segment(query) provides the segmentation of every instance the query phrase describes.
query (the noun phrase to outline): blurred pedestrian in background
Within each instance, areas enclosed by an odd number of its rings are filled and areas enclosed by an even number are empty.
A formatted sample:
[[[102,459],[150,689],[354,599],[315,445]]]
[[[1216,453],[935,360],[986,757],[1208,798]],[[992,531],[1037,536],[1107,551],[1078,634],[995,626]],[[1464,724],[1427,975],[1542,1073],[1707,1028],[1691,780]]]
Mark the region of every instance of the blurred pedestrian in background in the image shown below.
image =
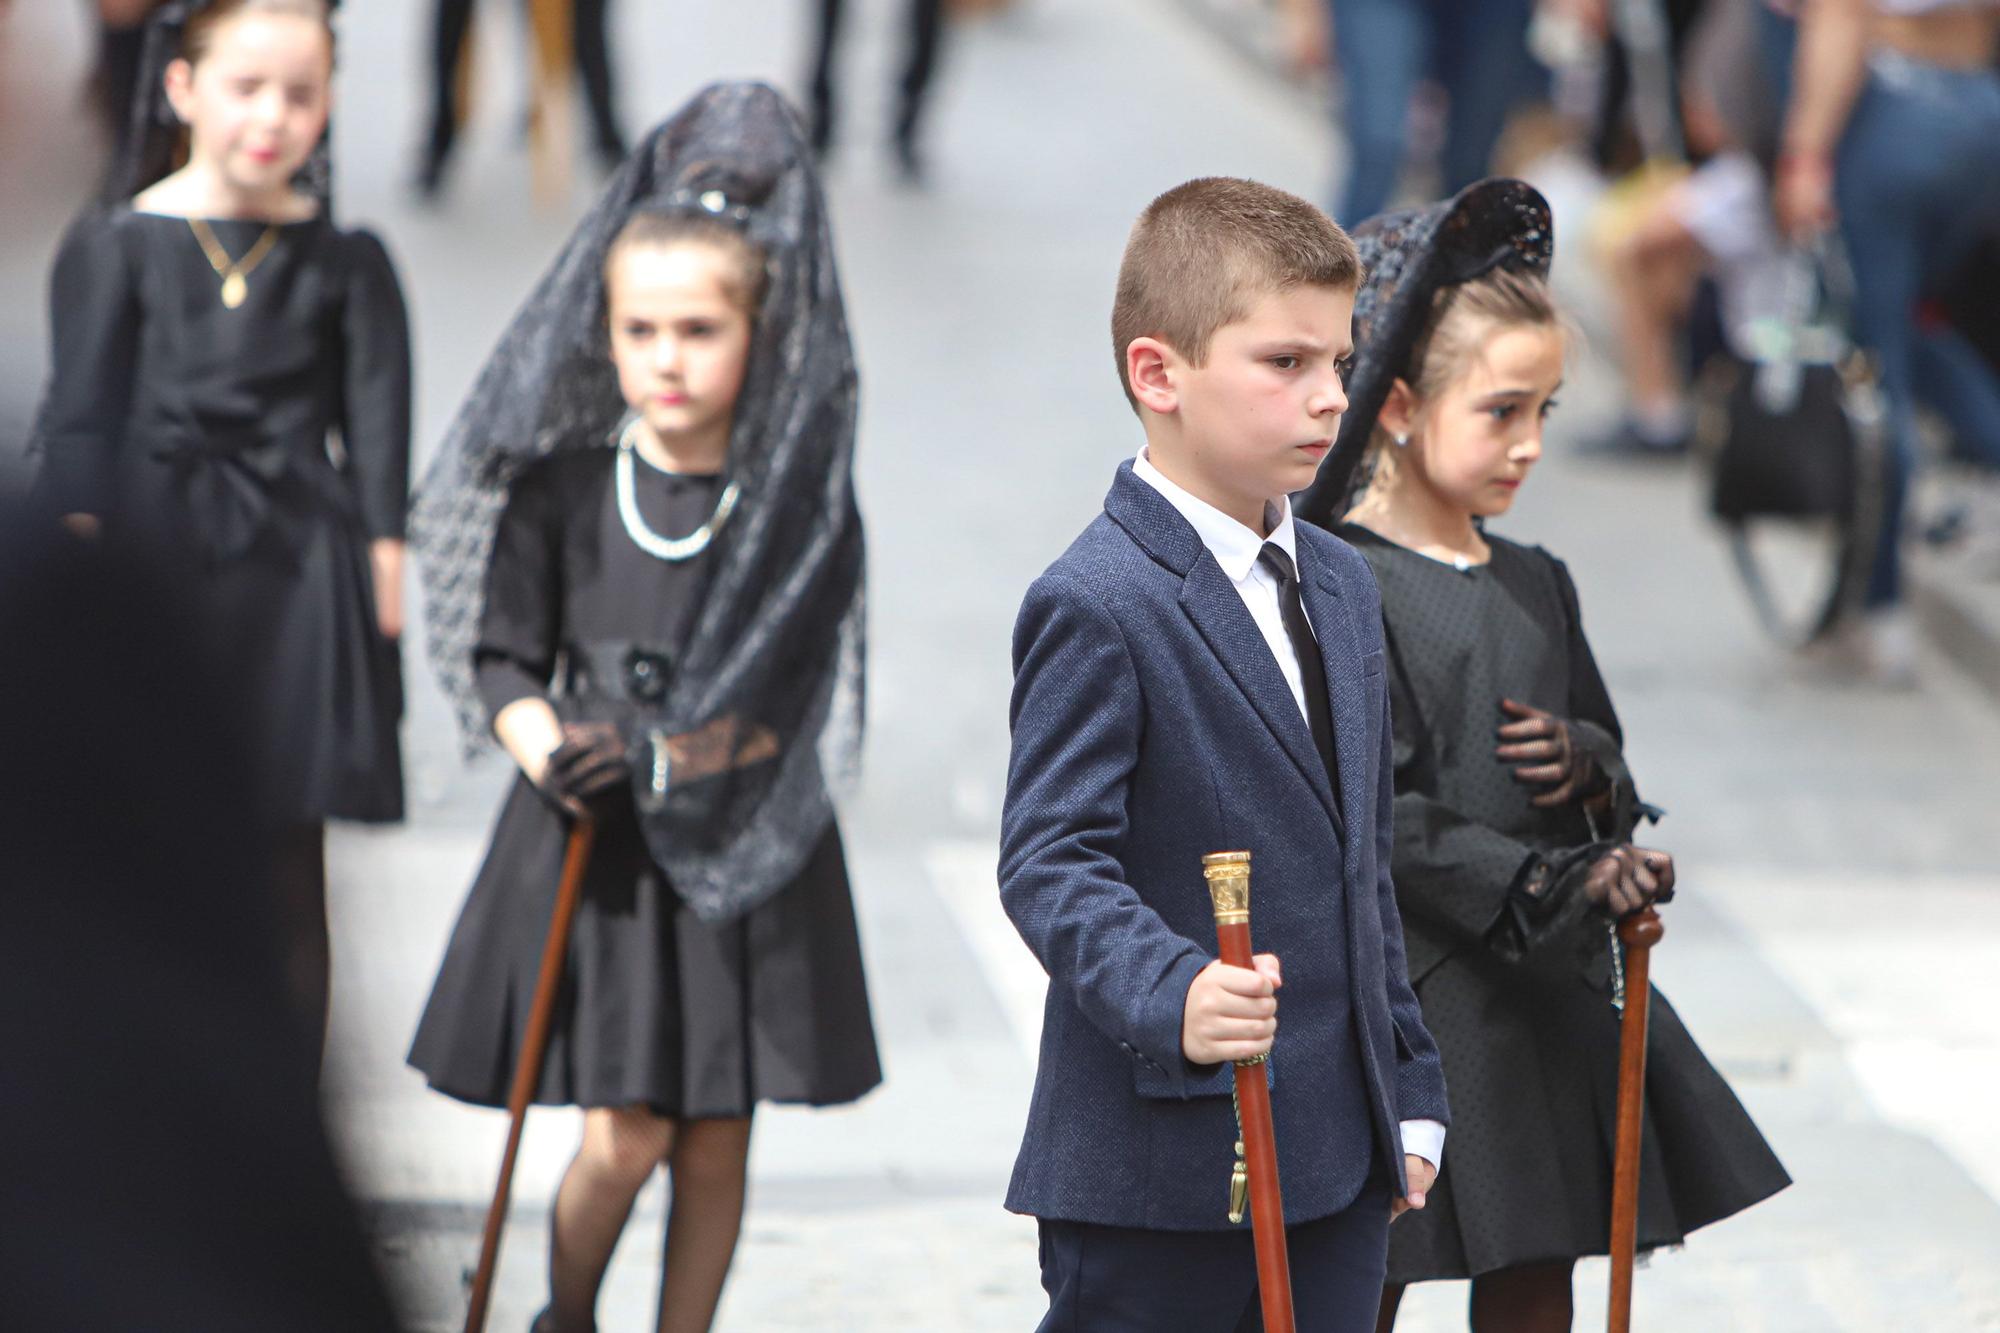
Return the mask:
[[[1677,91],[1687,165],[1632,196],[1629,206],[1608,209],[1597,226],[1597,254],[1609,282],[1625,389],[1624,411],[1616,432],[1602,446],[1620,454],[1665,455],[1682,453],[1691,442],[1694,418],[1687,382],[1718,337],[1744,356],[1747,330],[1781,304],[1787,249],[1771,215],[1769,182],[1781,105],[1764,77],[1755,34],[1759,0],[1708,0],[1686,42]]]
[[[904,55],[897,87],[891,146],[901,176],[910,183],[922,182],[926,165],[921,149],[921,131],[940,48],[945,20],[945,0],[903,0]],[[809,124],[814,153],[824,157],[834,143],[839,99],[835,88],[835,67],[849,0],[818,0],[817,42],[810,82]]]
[[[431,33],[431,124],[419,161],[417,184],[421,196],[434,199],[441,192],[462,128],[470,116],[474,0],[435,0]],[[593,158],[605,173],[616,169],[626,155],[626,140],[617,111],[614,69],[609,44],[610,0],[554,0],[568,12],[570,45],[588,117]],[[524,8],[552,0],[525,0]]]
[[[179,558],[114,529],[100,543],[80,543],[43,514],[0,500],[0,696],[10,701],[0,782],[0,1043],[10,1067],[0,1114],[0,1322],[8,1330],[200,1329],[205,1333],[387,1333],[397,1325],[319,1119],[313,1051],[318,1018],[294,1004],[288,921],[272,897],[275,831],[260,819],[259,769],[229,663],[203,650],[198,592],[172,574]]]
[[[1452,194],[1486,175],[1511,109],[1536,88],[1539,71],[1526,45],[1534,0],[1284,0],[1295,64],[1323,61],[1328,49],[1338,80],[1338,117],[1348,154],[1347,175],[1335,198],[1334,216],[1345,223],[1375,215],[1392,202],[1411,147],[1412,102],[1422,84],[1431,81],[1446,99],[1437,165],[1438,193]]]
[[[408,324],[397,278],[377,238],[333,225],[325,139],[335,44],[326,0],[211,0],[163,7],[149,29],[133,133],[109,203],[80,217],[62,243],[51,281],[51,376],[32,436],[41,499],[78,534],[138,537],[158,547],[186,592],[198,632],[215,651],[265,767],[259,793],[282,826],[272,885],[294,926],[294,983],[322,1041],[330,970],[323,849],[325,820],[399,821],[402,816],[400,628],[411,381]]]
[[[1799,242],[1836,227],[1854,271],[1854,334],[1876,357],[1891,410],[1893,453],[1882,527],[1861,620],[1841,644],[1853,670],[1878,681],[1905,684],[1914,674],[1914,633],[1904,606],[1901,554],[1910,481],[1919,454],[1914,407],[1921,378],[1955,424],[1964,450],[2000,467],[2000,387],[1993,367],[1955,330],[1921,318],[1920,301],[1957,276],[1959,265],[2000,217],[2000,5],[1988,0],[1802,0],[1795,29],[1768,15],[1765,28],[1780,70],[1791,71],[1775,188],[1776,215],[1787,233]]]

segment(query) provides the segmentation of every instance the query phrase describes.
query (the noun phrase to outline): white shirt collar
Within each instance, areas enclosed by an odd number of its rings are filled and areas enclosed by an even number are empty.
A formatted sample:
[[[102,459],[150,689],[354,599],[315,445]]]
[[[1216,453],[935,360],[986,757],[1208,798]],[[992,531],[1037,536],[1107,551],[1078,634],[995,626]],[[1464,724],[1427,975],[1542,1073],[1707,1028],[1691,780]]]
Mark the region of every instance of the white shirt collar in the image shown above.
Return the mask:
[[[1276,519],[1269,536],[1263,538],[1250,528],[1195,496],[1165,476],[1151,461],[1143,445],[1134,462],[1134,474],[1152,486],[1193,526],[1201,540],[1233,583],[1241,584],[1258,569],[1258,556],[1266,541],[1278,545],[1297,567],[1295,528],[1288,497],[1282,496],[1267,505],[1266,520]]]

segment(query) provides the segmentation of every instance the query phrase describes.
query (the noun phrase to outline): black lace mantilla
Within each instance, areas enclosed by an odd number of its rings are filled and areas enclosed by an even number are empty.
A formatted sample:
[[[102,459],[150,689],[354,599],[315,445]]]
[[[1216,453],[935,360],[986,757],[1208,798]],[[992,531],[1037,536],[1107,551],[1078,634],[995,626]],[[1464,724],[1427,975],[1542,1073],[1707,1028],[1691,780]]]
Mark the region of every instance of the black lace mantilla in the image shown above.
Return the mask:
[[[756,83],[714,84],[652,132],[618,171],[504,333],[452,423],[414,503],[410,535],[419,557],[431,660],[473,748],[488,740],[487,719],[474,686],[472,652],[484,610],[485,572],[510,482],[530,463],[561,450],[611,448],[625,409],[609,359],[601,275],[607,248],[634,212],[688,210],[726,217],[764,251],[768,279],[733,426],[727,476],[741,487],[735,513],[703,558],[714,562],[706,593],[686,642],[628,745],[642,763],[652,729],[676,736],[733,720],[742,736],[777,740],[777,755],[715,778],[674,786],[641,817],[649,848],[683,898],[708,920],[739,915],[791,881],[820,842],[833,813],[829,789],[857,772],[863,689],[863,539],[852,479],[857,379],[824,200],[796,114],[772,88]]]

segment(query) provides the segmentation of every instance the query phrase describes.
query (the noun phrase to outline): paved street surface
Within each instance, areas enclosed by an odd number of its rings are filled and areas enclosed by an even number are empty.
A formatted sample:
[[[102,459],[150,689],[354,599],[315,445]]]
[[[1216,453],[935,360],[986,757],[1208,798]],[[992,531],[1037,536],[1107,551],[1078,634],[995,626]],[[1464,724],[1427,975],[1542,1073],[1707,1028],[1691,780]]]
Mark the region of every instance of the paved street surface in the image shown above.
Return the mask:
[[[867,781],[845,816],[888,1083],[856,1108],[760,1116],[750,1220],[719,1325],[726,1330],[1027,1330],[1041,1313],[1033,1226],[999,1208],[1029,1091],[1041,976],[999,912],[993,888],[1012,613],[1027,582],[1095,512],[1116,463],[1139,438],[1115,382],[1106,329],[1114,266],[1130,219],[1157,191],[1192,175],[1233,172],[1321,196],[1333,159],[1319,115],[1167,8],[1139,0],[1025,0],[1019,13],[962,30],[948,53],[929,191],[897,189],[880,152],[896,4],[862,4],[849,50],[850,129],[829,178],[863,375],[862,497],[871,529],[871,733]],[[1580,349],[1549,458],[1504,531],[1548,544],[1570,561],[1646,795],[1671,812],[1658,836],[1683,866],[1656,977],[1771,1137],[1799,1184],[1773,1203],[1702,1233],[1640,1276],[1640,1327],[1800,1332],[2000,1329],[2000,1037],[1991,1018],[2000,988],[1999,719],[1988,696],[1935,660],[1923,691],[1897,696],[1816,686],[1758,640],[1686,471],[1581,459],[1562,442],[1613,409],[1603,356]],[[461,767],[441,699],[414,652],[408,749],[417,804],[407,827],[334,834],[335,1069],[327,1108],[413,1329],[455,1329],[505,1120],[431,1095],[400,1059],[506,777],[497,762]],[[416,131],[419,5],[350,3],[340,89],[341,214],[385,231],[418,321],[421,447],[432,444],[503,322],[563,237],[575,209],[528,206],[509,6],[486,6],[478,132],[444,207],[416,209],[403,188]],[[40,383],[43,272],[60,222],[89,179],[87,136],[61,124],[79,61],[78,5],[18,4],[1,29],[0,480]],[[745,0],[729,6],[622,5],[620,54],[633,124],[664,113],[710,76],[757,75],[791,86],[804,59],[804,5]],[[574,1141],[575,1119],[551,1110],[531,1119],[492,1328],[518,1331],[541,1300],[545,1201]],[[607,1331],[650,1327],[663,1202],[653,1187],[615,1263],[602,1310]],[[1417,1333],[1463,1327],[1462,1286],[1414,1294],[1402,1326]],[[1589,189],[1555,166],[1547,179],[1569,237]],[[1578,1299],[1588,1328],[1602,1299],[1603,1265],[1584,1265]],[[1588,324],[1597,306],[1571,246],[1564,280]]]

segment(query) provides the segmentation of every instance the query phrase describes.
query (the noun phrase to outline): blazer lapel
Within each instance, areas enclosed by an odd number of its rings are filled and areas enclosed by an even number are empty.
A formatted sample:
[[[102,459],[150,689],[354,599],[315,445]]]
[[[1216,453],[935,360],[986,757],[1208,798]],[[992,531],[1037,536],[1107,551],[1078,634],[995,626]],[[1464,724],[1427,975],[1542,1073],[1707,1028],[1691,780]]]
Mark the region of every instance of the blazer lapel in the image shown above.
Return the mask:
[[[1305,720],[1297,708],[1282,673],[1237,590],[1192,527],[1153,487],[1134,475],[1131,461],[1121,463],[1105,502],[1105,513],[1155,560],[1184,579],[1180,602],[1195,626],[1330,815],[1337,829],[1342,826],[1338,802]]]
[[[1301,597],[1319,645],[1326,676],[1317,686],[1327,691],[1336,757],[1342,788],[1336,815],[1344,829],[1352,824],[1345,814],[1358,808],[1360,793],[1356,785],[1375,770],[1375,756],[1367,748],[1366,692],[1359,675],[1359,655],[1335,570],[1324,560],[1309,557],[1309,566],[1302,571]]]
[[[1340,819],[1332,787],[1305,720],[1299,712],[1279,666],[1236,589],[1206,549],[1186,575],[1180,600],[1190,619],[1336,822]]]

